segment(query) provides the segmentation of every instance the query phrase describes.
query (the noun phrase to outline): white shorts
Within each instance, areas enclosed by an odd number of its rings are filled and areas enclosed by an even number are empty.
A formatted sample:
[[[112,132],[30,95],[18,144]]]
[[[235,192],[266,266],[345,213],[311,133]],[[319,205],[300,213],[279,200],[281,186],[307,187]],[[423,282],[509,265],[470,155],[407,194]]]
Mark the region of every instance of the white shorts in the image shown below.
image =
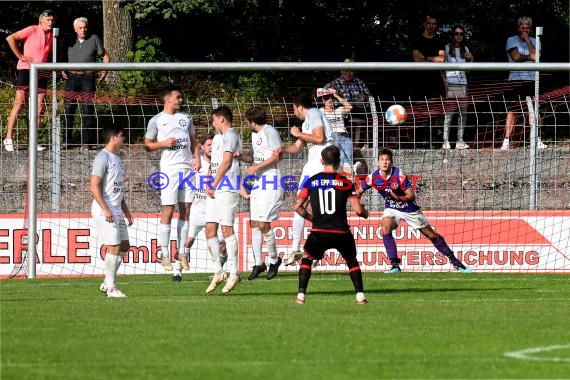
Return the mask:
[[[95,221],[98,235],[98,239],[105,245],[119,245],[123,241],[128,241],[129,237],[126,223],[122,215],[113,215],[113,223],[110,223],[105,220],[105,216],[101,215],[102,216],[95,216],[93,217]]]
[[[162,172],[168,177],[169,181],[167,187],[161,190],[161,205],[175,205],[181,202],[191,203],[194,196],[194,191],[192,187],[187,184],[183,183],[183,187],[179,190],[180,182],[180,176],[185,179],[192,171],[189,169],[178,168],[176,169],[166,169]],[[191,181],[194,185],[194,177],[192,177]]]
[[[403,212],[395,209],[387,208],[383,210],[383,217],[391,217],[395,218],[396,223],[399,224],[402,219],[406,221],[410,226],[416,229],[420,229],[429,225],[429,223],[427,219],[420,210],[413,212]]]
[[[250,196],[250,219],[255,221],[270,222],[278,219],[280,208],[283,202],[283,189],[280,185],[279,188],[275,190],[271,189],[265,189],[261,188],[253,189]]]
[[[189,221],[189,231],[188,236],[194,238],[197,236],[200,231],[204,228],[206,223],[205,206],[205,201],[201,201],[199,202],[194,202],[191,207]]]
[[[298,194],[301,190],[301,187],[306,180],[312,176],[317,174],[323,171],[324,167],[321,162],[307,162],[304,166],[302,172],[299,183],[299,185]]]
[[[223,226],[234,226],[235,217],[239,203],[239,192],[222,192],[216,191],[213,198],[208,197],[206,200],[206,223],[217,223]]]

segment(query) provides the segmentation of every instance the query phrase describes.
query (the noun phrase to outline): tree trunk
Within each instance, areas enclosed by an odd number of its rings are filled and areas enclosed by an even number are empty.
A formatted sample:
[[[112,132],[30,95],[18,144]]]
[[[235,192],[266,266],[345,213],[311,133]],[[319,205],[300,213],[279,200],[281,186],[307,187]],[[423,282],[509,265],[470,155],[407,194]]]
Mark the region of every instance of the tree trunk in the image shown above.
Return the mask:
[[[127,52],[133,49],[133,31],[130,13],[123,8],[123,1],[109,0],[103,0],[103,15],[104,37],[104,45],[110,57],[110,62],[126,62]],[[107,80],[112,89],[117,85],[119,72],[114,71],[108,73]]]

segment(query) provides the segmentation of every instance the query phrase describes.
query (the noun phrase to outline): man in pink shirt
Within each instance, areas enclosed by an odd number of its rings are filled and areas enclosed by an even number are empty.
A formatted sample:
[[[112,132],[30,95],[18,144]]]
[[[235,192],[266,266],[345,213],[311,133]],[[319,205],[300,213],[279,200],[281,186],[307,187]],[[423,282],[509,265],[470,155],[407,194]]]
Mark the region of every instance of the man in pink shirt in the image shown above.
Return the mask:
[[[18,59],[17,72],[16,94],[13,107],[7,119],[7,135],[3,142],[4,146],[7,151],[14,151],[13,130],[16,125],[18,116],[26,102],[27,93],[29,89],[29,75],[30,63],[40,63],[47,62],[52,51],[53,37],[52,29],[55,22],[55,17],[52,10],[46,10],[39,15],[39,24],[27,27],[21,30],[9,35],[6,39],[11,49]],[[47,73],[40,73],[40,77],[38,81],[38,127],[40,126],[41,116],[43,109],[43,102],[47,88]],[[20,51],[18,41],[23,41],[23,51]],[[38,146],[38,150],[44,150],[45,148]]]

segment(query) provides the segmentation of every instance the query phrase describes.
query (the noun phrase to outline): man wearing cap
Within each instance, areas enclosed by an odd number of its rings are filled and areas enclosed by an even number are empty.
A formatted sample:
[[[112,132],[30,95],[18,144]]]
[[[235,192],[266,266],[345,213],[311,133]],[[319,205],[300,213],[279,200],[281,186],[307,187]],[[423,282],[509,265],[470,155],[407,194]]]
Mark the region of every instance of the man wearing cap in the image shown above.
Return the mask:
[[[74,114],[80,101],[83,106],[82,119],[83,121],[81,138],[82,149],[88,149],[88,145],[95,143],[95,117],[94,96],[96,89],[96,82],[99,83],[105,79],[107,72],[101,71],[99,77],[96,78],[97,73],[93,71],[71,71],[62,73],[63,78],[66,79],[64,101],[66,137],[66,144],[73,144],[72,136],[74,123]],[[73,25],[77,38],[67,45],[65,50],[69,63],[95,63],[99,57],[105,63],[109,63],[110,59],[99,37],[94,34],[88,35],[88,19],[84,17],[79,17],[74,20]]]
[[[14,151],[13,130],[16,125],[18,116],[25,104],[29,87],[30,63],[42,63],[47,62],[52,51],[53,37],[52,29],[55,23],[55,17],[52,11],[46,10],[39,15],[39,25],[29,26],[21,30],[11,34],[6,39],[8,44],[18,60],[17,67],[17,73],[16,92],[13,107],[7,119],[7,134],[3,142],[5,150],[10,152]],[[38,129],[40,126],[41,116],[43,109],[43,102],[47,88],[47,79],[49,75],[47,72],[40,72],[38,82]],[[23,51],[19,50],[18,41],[23,41]],[[38,151],[44,150],[45,148],[38,146]]]

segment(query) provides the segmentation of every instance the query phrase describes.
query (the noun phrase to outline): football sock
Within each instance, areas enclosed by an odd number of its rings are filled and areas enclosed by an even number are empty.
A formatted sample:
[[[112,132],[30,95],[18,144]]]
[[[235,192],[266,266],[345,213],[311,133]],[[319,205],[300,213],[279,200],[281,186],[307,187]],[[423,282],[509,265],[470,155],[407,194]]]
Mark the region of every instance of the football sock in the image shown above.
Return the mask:
[[[215,270],[218,271],[222,270],[222,266],[220,262],[220,253],[219,255],[220,248],[219,241],[217,237],[212,238],[207,240],[208,252],[210,253],[211,259],[214,264]]]
[[[262,245],[262,234],[260,229],[256,227],[252,228],[251,229],[251,237],[252,241],[251,243],[255,265],[261,265],[262,263],[261,251]]]
[[[227,257],[228,272],[232,275],[239,275],[238,268],[238,246],[237,239],[235,235],[230,236],[225,238],[226,248],[228,259]]]
[[[181,252],[185,252],[184,249],[186,240],[187,240],[189,228],[189,223],[188,221],[178,220],[177,227],[178,247],[178,251]]]
[[[303,232],[304,226],[304,220],[301,216],[296,213],[295,213],[293,217],[292,228],[293,235],[292,250],[295,251],[300,251],[300,247],[301,237]]]
[[[104,284],[107,289],[111,289],[115,288],[115,281],[117,265],[117,261],[120,260],[118,256],[107,253],[105,257],[105,275]]]
[[[123,255],[127,252],[120,252],[118,257],[117,258],[116,266],[115,269],[115,273],[117,273],[119,268],[122,263],[123,259]]]
[[[350,267],[349,272],[350,277],[355,289],[357,293],[364,293],[363,286],[362,273],[359,265],[356,262],[356,266]]]
[[[386,253],[391,262],[392,265],[397,265],[400,263],[400,259],[398,258],[397,251],[396,243],[391,233],[382,236],[383,240],[383,243],[386,250]]]
[[[312,260],[308,258],[303,258],[301,262],[300,268],[299,271],[299,284],[298,293],[306,293],[306,291],[311,275],[312,271]]]
[[[454,254],[453,252],[450,248],[445,241],[443,237],[440,236],[433,241],[433,244],[438,251],[439,251],[449,258],[450,258],[455,255]]]
[[[171,225],[169,224],[159,224],[158,229],[158,243],[161,248],[162,252],[163,258],[170,258],[169,244],[170,240]]]
[[[276,264],[278,260],[278,256],[275,237],[273,230],[274,229],[270,229],[267,233],[263,234],[263,237],[268,250],[270,264]]]

